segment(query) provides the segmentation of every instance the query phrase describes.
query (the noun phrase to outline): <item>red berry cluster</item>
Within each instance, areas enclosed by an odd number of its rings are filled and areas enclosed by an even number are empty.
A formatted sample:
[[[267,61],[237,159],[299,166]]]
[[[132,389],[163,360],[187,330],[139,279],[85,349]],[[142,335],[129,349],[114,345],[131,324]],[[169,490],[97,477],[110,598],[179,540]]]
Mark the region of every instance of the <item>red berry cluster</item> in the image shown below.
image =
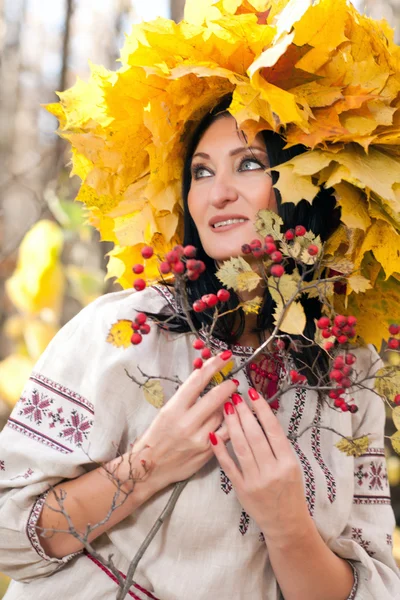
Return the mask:
[[[307,231],[305,227],[301,225],[297,225],[294,230],[292,229],[287,230],[284,234],[285,240],[288,242],[294,241],[296,237],[303,237],[306,235]],[[308,253],[312,256],[318,255],[319,249],[315,244],[310,244],[307,248]]]
[[[317,322],[317,326],[322,332],[322,337],[326,339],[334,336],[339,344],[345,344],[356,335],[355,327],[357,323],[357,319],[353,316],[336,315],[332,323],[328,317],[321,317]],[[325,344],[325,350],[332,350],[333,345],[330,341]]]
[[[295,370],[291,370],[290,373],[290,379],[293,384],[299,384],[306,383],[307,379],[304,375],[300,374],[299,372]]]
[[[146,335],[150,333],[150,326],[147,322],[147,317],[145,313],[137,313],[135,320],[131,324],[132,329],[134,333],[132,334],[131,341],[132,345],[139,345],[142,341],[142,335]]]
[[[394,403],[396,406],[400,406],[400,394],[397,394],[394,399]]]
[[[391,350],[399,350],[400,348],[400,341],[397,337],[393,337],[389,339],[388,344],[388,348]],[[398,336],[400,333],[400,325],[395,324],[391,324],[389,328],[389,331],[392,336]]]
[[[356,356],[351,353],[346,353],[348,354],[338,356],[334,359],[329,376],[331,380],[338,388],[329,392],[329,397],[334,400],[334,406],[344,412],[350,412],[355,413],[358,411],[358,407],[354,404],[347,403],[343,396],[346,390],[352,386],[352,382],[350,378],[353,373],[353,366],[356,361]]]
[[[212,355],[210,349],[206,347],[204,342],[200,339],[198,338],[194,340],[193,344],[193,348],[201,351],[201,358],[199,357],[193,360],[193,368],[196,369],[200,369],[203,365],[203,360],[207,360],[207,359],[211,358]]]
[[[202,296],[201,299],[195,301],[192,306],[194,311],[198,313],[202,312],[210,308],[214,307],[219,303],[223,303],[227,302],[230,298],[230,292],[222,287],[216,294],[207,294]]]

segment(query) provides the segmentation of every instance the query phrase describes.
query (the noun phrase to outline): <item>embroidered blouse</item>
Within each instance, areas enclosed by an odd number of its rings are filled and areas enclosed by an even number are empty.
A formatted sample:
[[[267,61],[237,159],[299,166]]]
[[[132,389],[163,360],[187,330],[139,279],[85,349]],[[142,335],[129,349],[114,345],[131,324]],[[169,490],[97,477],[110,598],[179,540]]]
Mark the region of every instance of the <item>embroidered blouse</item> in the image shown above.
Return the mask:
[[[187,379],[197,352],[192,347],[193,335],[173,335],[154,327],[139,346],[117,349],[105,342],[111,325],[120,319],[133,319],[138,309],[156,312],[173,300],[165,288],[155,287],[140,293],[125,291],[103,296],[84,309],[58,333],[38,362],[0,438],[0,570],[14,579],[5,597],[9,600],[27,599],[51,600],[56,589],[59,600],[110,600],[116,597],[117,585],[111,573],[87,553],[79,553],[59,560],[46,556],[35,528],[50,485],[78,476],[116,456],[116,447],[122,453],[128,451],[130,444],[148,428],[158,410],[146,400],[142,390],[127,376],[125,369],[140,380],[139,367],[147,374]],[[392,553],[392,534],[395,523],[390,501],[383,446],[384,410],[382,400],[369,390],[355,393],[355,399],[360,408],[358,414],[340,413],[316,401],[315,393],[298,389],[282,396],[276,415],[287,433],[298,433],[313,424],[293,445],[304,475],[304,487],[309,510],[322,537],[331,550],[351,563],[355,571],[355,583],[349,598],[360,600],[400,600],[400,578]],[[242,509],[229,480],[213,457],[191,480],[183,492],[171,516],[158,533],[139,564],[129,597],[143,600],[220,599],[277,600],[282,597],[268,558],[268,550],[257,525]],[[120,572],[126,573],[129,563],[167,502],[172,490],[171,486],[154,496],[127,518],[94,541],[94,548],[105,557],[111,554]],[[348,457],[336,448],[337,435],[317,427],[319,422],[349,436],[369,434],[371,443],[364,455],[358,458]],[[367,369],[376,358],[373,349],[358,350],[357,369]],[[235,347],[233,358],[240,365],[252,352],[249,348]],[[246,374],[242,371],[237,375],[244,398],[249,384]],[[174,394],[174,384],[163,380],[166,400]],[[215,339],[215,346],[226,347]]]

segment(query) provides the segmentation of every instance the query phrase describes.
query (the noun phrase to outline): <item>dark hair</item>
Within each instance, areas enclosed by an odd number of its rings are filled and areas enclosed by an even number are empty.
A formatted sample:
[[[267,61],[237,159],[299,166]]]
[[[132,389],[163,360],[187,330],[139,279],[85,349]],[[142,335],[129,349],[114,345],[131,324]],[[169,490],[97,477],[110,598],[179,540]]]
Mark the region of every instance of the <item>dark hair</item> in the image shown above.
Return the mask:
[[[214,293],[222,287],[215,274],[216,268],[214,260],[205,253],[195,224],[188,209],[188,195],[191,184],[191,161],[196,148],[203,134],[214,121],[229,114],[227,110],[231,101],[231,96],[227,96],[211,111],[203,119],[192,136],[188,147],[183,171],[182,192],[184,211],[184,245],[193,245],[198,249],[197,258],[205,262],[206,272],[196,281],[187,281],[188,296],[191,304],[205,294]],[[279,214],[283,220],[283,232],[300,224],[320,236],[323,243],[335,231],[340,222],[340,209],[336,207],[336,202],[331,189],[322,188],[311,204],[304,199],[296,205],[292,203],[282,203],[279,191],[275,187],[275,193]],[[285,139],[280,135],[271,131],[263,131],[262,133],[267,149],[270,167],[279,165],[306,151],[306,147],[299,145],[285,149]],[[244,331],[244,312],[240,309],[219,319],[213,335],[229,344],[234,344]],[[312,364],[322,373],[326,372],[326,360],[317,347],[302,348],[301,357],[292,350],[292,355],[298,367],[307,377],[310,382],[315,381],[316,377],[311,370]],[[307,323],[304,333],[308,338],[313,339],[315,332],[315,320],[321,316],[321,306],[318,299],[311,299],[305,296],[300,299],[306,314]],[[262,306],[257,317],[257,331],[271,330],[273,323],[273,313],[275,305],[270,294],[266,289]],[[207,310],[203,313],[193,313],[193,321],[197,330],[204,324],[210,324],[211,313]],[[180,318],[168,322],[168,328],[180,333],[189,331],[188,327]],[[231,293],[231,297],[226,310],[237,308],[239,300],[236,294]],[[272,170],[273,184],[277,182],[279,174]]]

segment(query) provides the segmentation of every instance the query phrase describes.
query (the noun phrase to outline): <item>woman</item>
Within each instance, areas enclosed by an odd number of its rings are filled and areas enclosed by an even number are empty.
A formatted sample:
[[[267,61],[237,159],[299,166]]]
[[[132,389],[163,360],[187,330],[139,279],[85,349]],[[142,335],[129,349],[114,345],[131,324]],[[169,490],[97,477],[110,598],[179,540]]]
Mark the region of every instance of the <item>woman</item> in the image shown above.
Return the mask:
[[[237,336],[239,344],[229,347],[215,336],[212,344],[221,351],[193,373],[192,362],[197,355],[191,334],[175,334],[154,326],[142,344],[117,355],[104,342],[111,324],[119,319],[134,318],[135,311],[161,314],[175,300],[166,287],[156,286],[141,293],[120,292],[97,299],[62,329],[41,358],[0,439],[0,453],[6,469],[1,474],[1,540],[0,569],[15,579],[6,595],[7,600],[36,597],[44,600],[56,594],[60,598],[115,598],[117,587],[111,572],[94,557],[82,552],[82,544],[69,533],[48,533],[69,528],[49,487],[65,491],[64,508],[77,531],[84,531],[88,523],[102,523],[91,536],[94,549],[105,558],[112,554],[114,564],[125,575],[130,561],[170,497],[173,484],[192,476],[173,512],[140,561],[130,597],[166,600],[189,597],[248,598],[338,600],[349,598],[398,599],[399,579],[388,540],[394,525],[387,484],[382,480],[384,492],[371,488],[356,489],[357,475],[369,461],[384,468],[383,443],[384,408],[372,392],[364,390],[358,414],[340,414],[318,403],[314,392],[291,391],[282,398],[275,415],[256,387],[252,387],[242,370],[235,380],[226,380],[198,399],[214,375],[232,358],[242,364],[266,332],[246,318]],[[266,146],[264,135],[258,134],[250,149],[230,114],[217,111],[200,125],[186,163],[186,223],[192,219],[198,239],[190,239],[187,224],[185,243],[198,242],[210,263],[241,254],[241,246],[255,237],[254,218],[260,208],[279,209],[267,168],[278,146]],[[335,450],[336,435],[316,427],[290,444],[287,433],[297,434],[322,414],[323,423],[349,437],[369,433],[372,444],[366,455],[356,460]],[[176,392],[174,383],[165,382],[166,405],[159,411],[144,400],[143,392],[124,372],[140,378],[139,368],[147,373],[184,380]],[[116,478],[128,499],[107,517],[116,489]],[[359,368],[367,369],[372,359],[368,349],[359,351]],[[308,214],[315,227],[322,226],[317,201]],[[133,486],[131,469],[140,480]],[[99,465],[105,464],[113,479]]]

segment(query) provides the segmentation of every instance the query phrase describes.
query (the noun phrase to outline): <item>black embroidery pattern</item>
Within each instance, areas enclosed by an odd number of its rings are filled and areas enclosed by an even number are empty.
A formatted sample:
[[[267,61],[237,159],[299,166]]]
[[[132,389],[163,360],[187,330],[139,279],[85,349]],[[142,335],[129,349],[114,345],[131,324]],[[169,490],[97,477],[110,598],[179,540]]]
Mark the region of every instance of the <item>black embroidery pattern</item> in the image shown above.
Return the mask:
[[[321,451],[321,444],[320,429],[318,426],[321,420],[321,405],[318,401],[317,406],[316,413],[313,424],[314,426],[311,433],[311,445],[314,457],[315,457],[326,479],[328,498],[331,504],[336,500],[336,483],[332,474],[323,459]]]
[[[363,532],[362,528],[352,528],[352,539],[355,541],[372,557],[375,553],[369,549],[371,542],[364,539],[363,538]]]

